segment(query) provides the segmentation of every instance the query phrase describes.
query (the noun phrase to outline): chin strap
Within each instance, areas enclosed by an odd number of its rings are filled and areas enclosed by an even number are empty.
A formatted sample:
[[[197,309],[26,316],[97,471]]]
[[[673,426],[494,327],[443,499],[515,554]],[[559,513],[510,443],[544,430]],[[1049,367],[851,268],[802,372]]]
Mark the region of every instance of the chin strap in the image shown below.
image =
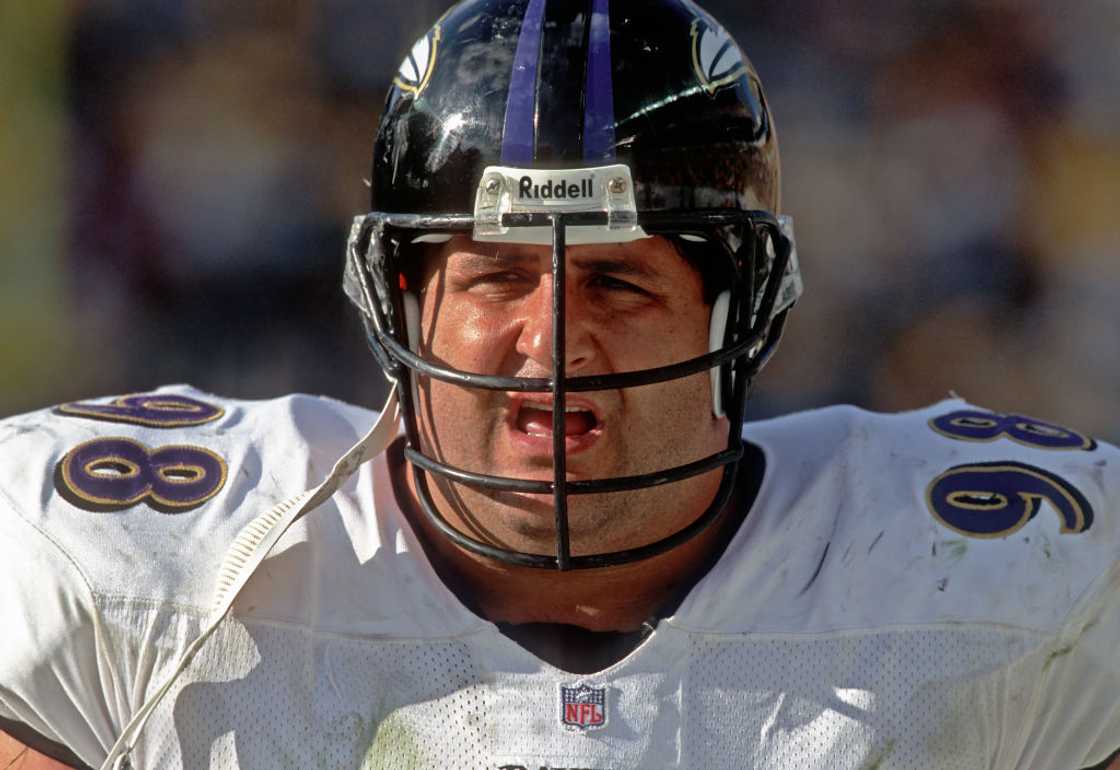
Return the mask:
[[[292,524],[327,500],[361,465],[382,453],[391,443],[397,432],[400,415],[396,384],[394,385],[376,423],[369,432],[337,461],[331,472],[321,484],[277,505],[254,519],[241,530],[228,550],[218,573],[211,609],[200,635],[188,646],[165,683],[149,697],[128,723],[101,765],[99,770],[134,770],[130,755],[151,715],[189,665],[198,651],[227,615],[235,599],[259,566]]]

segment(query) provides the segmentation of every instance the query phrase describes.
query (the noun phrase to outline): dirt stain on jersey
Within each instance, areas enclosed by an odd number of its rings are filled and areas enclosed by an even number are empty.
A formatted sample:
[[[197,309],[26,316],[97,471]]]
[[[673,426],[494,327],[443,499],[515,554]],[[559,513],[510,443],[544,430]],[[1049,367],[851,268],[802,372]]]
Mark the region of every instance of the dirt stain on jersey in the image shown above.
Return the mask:
[[[405,770],[420,770],[424,765],[420,741],[399,714],[394,713],[389,715],[378,724],[372,744],[367,752],[361,765],[362,770],[379,770],[386,768]]]
[[[831,540],[826,545],[815,570],[807,583],[800,592],[798,596],[804,595],[814,583],[820,575],[828,555],[831,544]]]
[[[931,556],[936,557],[940,554],[947,559],[958,561],[966,556],[969,547],[967,541],[963,539],[952,539],[933,543],[931,547]]]
[[[884,763],[894,751],[896,743],[895,739],[890,739],[885,744],[882,749],[874,754],[861,766],[860,770],[881,770]]]
[[[1042,669],[1044,675],[1052,665],[1058,660],[1068,655],[1074,650],[1081,639],[1087,632],[1097,625],[1098,619],[1094,618],[1083,626],[1077,638],[1066,644],[1057,648],[1049,653]]]
[[[868,556],[872,552],[882,539],[885,534],[885,530],[882,530],[875,538],[870,545],[867,550]]]

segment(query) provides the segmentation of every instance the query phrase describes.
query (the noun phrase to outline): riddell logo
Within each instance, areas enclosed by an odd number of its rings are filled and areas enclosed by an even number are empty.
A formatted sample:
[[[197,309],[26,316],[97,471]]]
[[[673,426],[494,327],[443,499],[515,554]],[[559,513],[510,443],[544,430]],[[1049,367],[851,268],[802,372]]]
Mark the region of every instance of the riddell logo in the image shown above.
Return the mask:
[[[519,199],[545,200],[564,200],[588,198],[593,197],[593,178],[589,176],[575,182],[565,179],[550,180],[542,184],[535,184],[532,178],[528,176],[524,176],[519,179],[518,195]]]

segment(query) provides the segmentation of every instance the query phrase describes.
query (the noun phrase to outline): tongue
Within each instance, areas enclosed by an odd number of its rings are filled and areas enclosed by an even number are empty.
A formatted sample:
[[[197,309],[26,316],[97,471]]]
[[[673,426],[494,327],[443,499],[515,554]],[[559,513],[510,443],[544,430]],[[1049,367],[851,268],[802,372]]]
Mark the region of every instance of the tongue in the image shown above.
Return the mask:
[[[518,416],[518,426],[522,431],[531,435],[552,435],[552,411],[532,408],[522,406]],[[585,411],[565,412],[565,435],[578,435],[586,433],[595,427],[595,417],[589,412]]]

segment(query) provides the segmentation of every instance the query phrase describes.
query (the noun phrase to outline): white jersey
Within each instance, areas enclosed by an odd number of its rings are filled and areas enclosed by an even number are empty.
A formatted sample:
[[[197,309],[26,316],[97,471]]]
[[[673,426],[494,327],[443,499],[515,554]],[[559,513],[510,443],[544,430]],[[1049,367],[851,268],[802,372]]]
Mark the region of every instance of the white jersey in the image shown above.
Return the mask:
[[[905,770],[1072,770],[1100,762],[1120,746],[1120,451],[1050,425],[988,413],[956,400],[902,415],[878,415],[843,406],[747,425],[746,434],[766,453],[766,478],[751,512],[718,564],[634,652],[606,670],[578,677],[551,667],[465,608],[435,575],[394,500],[385,456],[366,464],[329,501],[291,526],[151,715],[129,758],[135,770],[171,768],[489,768]],[[22,722],[98,767],[134,715],[168,678],[210,613],[219,566],[238,533],[258,514],[316,484],[375,418],[371,413],[330,400],[298,396],[263,402],[231,402],[177,386],[150,397],[72,405],[0,422],[0,716]]]

